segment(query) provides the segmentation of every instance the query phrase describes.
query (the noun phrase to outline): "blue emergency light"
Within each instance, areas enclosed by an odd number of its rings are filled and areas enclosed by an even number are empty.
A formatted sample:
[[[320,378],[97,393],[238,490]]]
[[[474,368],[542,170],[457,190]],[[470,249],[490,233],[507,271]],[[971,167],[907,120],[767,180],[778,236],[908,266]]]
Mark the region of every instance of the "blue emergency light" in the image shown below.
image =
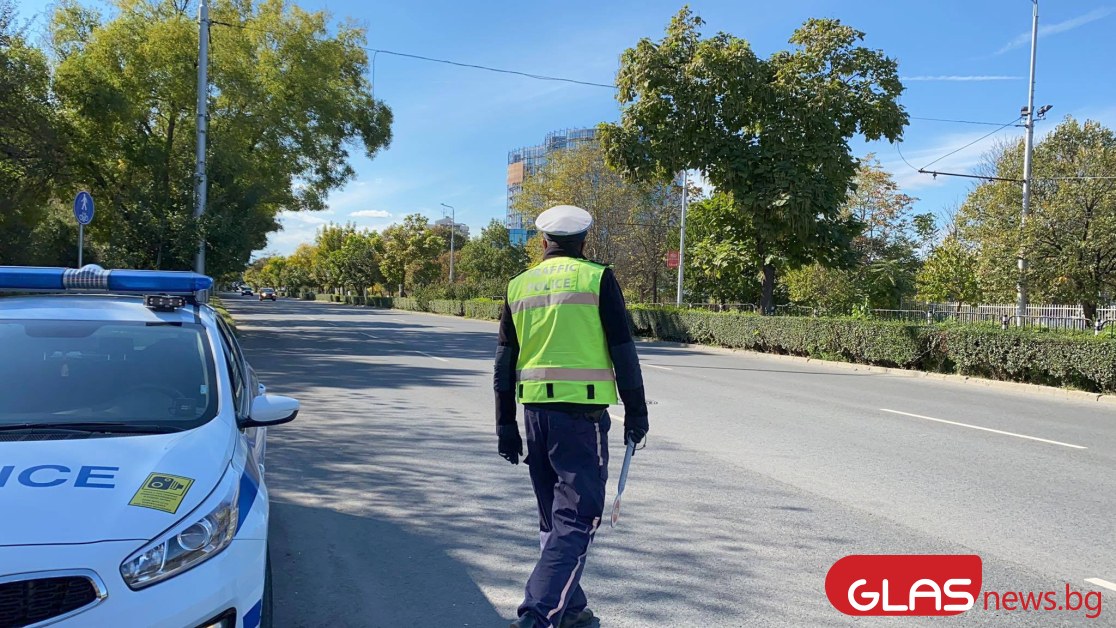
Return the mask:
[[[107,270],[95,265],[87,265],[80,269],[45,267],[0,266],[0,291],[59,292],[71,291],[75,292],[90,291],[118,293],[134,293],[200,296],[212,287],[214,281],[209,277],[192,272],[127,270]]]

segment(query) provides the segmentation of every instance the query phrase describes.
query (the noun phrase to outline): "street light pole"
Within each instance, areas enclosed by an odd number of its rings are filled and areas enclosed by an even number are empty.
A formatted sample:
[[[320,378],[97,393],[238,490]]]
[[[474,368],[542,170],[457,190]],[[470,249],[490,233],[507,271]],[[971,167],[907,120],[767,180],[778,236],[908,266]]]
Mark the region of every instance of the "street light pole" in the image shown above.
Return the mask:
[[[1024,162],[1021,221],[1020,228],[1021,236],[1030,211],[1033,159],[1034,104],[1036,57],[1038,30],[1038,0],[1032,0],[1033,10],[1031,49],[1028,96],[1025,125],[1026,131]],[[1017,324],[1021,324],[1025,319],[1028,303],[1026,271],[1027,265],[1023,243],[1021,241],[1017,261],[1018,269],[1017,292]]]
[[[208,0],[199,0],[199,48],[197,86],[196,158],[195,183],[195,198],[196,204],[194,214],[196,222],[200,225],[200,220],[205,211],[207,190],[206,161],[208,75],[209,23]],[[206,245],[204,237],[199,230],[199,241],[195,264],[195,271],[200,274],[205,274],[206,256]]]
[[[676,304],[681,307],[683,300],[684,273],[685,255],[685,222],[687,210],[688,198],[688,171],[683,170],[682,197],[682,203],[680,225],[680,238],[676,296]]]
[[[451,241],[449,277],[451,285],[454,281],[454,260],[455,238],[456,225],[455,214],[455,207],[442,203],[440,204],[444,207],[451,209],[451,224],[450,228],[451,234]]]

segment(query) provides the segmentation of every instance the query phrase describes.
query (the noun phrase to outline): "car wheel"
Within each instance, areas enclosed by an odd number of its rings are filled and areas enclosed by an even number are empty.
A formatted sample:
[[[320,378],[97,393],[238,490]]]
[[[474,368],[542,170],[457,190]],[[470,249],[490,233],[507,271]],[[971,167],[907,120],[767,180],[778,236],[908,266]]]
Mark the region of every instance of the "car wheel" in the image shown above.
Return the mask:
[[[261,617],[260,628],[273,628],[273,615],[272,610],[273,606],[272,583],[272,571],[270,559],[270,551],[268,551],[265,570],[265,580],[261,611]]]

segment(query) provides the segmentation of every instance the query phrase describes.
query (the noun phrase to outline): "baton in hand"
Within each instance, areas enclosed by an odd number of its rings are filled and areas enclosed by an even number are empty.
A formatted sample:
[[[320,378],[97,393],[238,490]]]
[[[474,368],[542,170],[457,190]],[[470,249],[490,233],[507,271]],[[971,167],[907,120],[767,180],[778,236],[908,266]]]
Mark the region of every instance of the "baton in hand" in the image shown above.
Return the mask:
[[[635,443],[630,440],[628,440],[623,464],[618,483],[617,494],[614,501],[611,517],[611,527],[615,527],[619,519],[622,494],[625,488],[628,473],[635,448]]]

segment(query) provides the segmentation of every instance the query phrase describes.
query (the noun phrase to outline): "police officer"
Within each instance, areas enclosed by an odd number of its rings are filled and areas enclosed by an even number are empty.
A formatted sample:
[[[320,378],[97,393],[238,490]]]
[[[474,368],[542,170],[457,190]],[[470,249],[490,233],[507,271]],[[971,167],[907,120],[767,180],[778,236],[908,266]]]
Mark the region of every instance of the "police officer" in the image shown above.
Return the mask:
[[[512,628],[587,628],[599,626],[579,585],[589,547],[603,515],[607,474],[609,419],[607,407],[621,399],[625,407],[625,439],[638,443],[648,431],[648,417],[638,356],[629,330],[622,292],[613,272],[606,266],[587,260],[583,254],[584,240],[593,218],[582,208],[565,205],[550,208],[539,216],[535,224],[543,236],[545,251],[542,263],[510,280],[500,326],[494,381],[499,454],[515,465],[524,451],[516,419],[516,400],[524,404],[527,442],[527,463],[539,510],[541,556],[527,583],[525,597]]]

